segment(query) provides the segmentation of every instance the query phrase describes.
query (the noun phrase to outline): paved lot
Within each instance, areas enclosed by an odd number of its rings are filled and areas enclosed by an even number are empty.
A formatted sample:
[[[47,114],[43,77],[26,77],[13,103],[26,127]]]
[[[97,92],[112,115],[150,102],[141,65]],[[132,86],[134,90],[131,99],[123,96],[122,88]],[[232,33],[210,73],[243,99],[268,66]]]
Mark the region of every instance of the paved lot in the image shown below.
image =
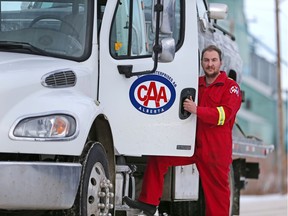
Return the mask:
[[[280,195],[276,194],[276,195],[254,196],[242,196],[240,199],[240,216],[288,216],[288,212],[287,207],[288,206],[287,195]]]

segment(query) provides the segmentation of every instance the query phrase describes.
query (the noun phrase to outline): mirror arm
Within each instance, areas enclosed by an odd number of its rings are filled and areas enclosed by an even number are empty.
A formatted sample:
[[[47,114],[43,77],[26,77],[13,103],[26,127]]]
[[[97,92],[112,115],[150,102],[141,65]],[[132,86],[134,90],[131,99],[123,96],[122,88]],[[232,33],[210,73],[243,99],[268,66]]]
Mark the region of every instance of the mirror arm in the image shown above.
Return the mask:
[[[231,39],[231,40],[235,41],[235,36],[231,33],[221,27],[215,22],[213,23],[213,27],[221,31],[224,35],[228,35]]]
[[[159,44],[160,25],[160,15],[163,10],[163,5],[161,4],[161,0],[157,0],[157,4],[154,6],[154,10],[156,13],[156,22],[155,41],[155,45],[153,46],[154,58],[154,66],[152,70],[143,71],[137,72],[132,72],[133,66],[134,65],[119,65],[117,66],[119,74],[124,74],[126,78],[129,78],[133,76],[137,76],[154,73],[156,70],[158,66],[158,56],[160,52],[161,54],[162,48],[162,47],[160,43]]]

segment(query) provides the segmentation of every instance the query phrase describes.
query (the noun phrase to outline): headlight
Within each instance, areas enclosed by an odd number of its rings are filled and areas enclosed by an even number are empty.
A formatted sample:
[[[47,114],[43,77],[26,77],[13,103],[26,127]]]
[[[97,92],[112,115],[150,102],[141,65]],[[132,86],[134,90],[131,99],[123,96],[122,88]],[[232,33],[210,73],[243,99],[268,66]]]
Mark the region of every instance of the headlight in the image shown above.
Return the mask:
[[[52,139],[67,138],[71,137],[75,134],[76,130],[76,122],[74,118],[68,115],[62,114],[58,114],[56,115],[52,115],[33,117],[29,117],[22,120],[16,125],[12,133],[14,137],[25,138],[34,138],[47,139],[45,138]]]

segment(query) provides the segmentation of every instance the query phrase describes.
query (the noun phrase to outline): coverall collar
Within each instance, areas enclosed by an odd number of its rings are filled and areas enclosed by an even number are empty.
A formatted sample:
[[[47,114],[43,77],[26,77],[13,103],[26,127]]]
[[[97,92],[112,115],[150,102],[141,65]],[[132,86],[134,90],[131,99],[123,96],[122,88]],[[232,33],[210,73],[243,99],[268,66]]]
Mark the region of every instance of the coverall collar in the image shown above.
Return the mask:
[[[227,75],[225,71],[220,71],[220,74],[219,75],[214,82],[209,85],[209,86],[216,85],[224,85],[226,78],[227,80]],[[200,86],[206,86],[206,79],[205,75],[201,77],[200,76],[199,85]]]

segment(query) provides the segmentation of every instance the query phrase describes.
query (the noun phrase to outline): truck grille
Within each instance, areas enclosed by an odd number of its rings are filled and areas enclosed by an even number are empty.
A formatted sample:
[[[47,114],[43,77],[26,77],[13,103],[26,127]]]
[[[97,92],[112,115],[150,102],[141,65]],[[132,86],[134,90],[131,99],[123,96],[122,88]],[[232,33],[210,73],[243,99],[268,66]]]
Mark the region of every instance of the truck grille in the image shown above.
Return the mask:
[[[76,82],[76,76],[74,72],[70,70],[66,70],[68,71],[52,72],[43,76],[42,79],[42,85],[46,87],[54,88],[58,88],[69,87],[75,86]]]

